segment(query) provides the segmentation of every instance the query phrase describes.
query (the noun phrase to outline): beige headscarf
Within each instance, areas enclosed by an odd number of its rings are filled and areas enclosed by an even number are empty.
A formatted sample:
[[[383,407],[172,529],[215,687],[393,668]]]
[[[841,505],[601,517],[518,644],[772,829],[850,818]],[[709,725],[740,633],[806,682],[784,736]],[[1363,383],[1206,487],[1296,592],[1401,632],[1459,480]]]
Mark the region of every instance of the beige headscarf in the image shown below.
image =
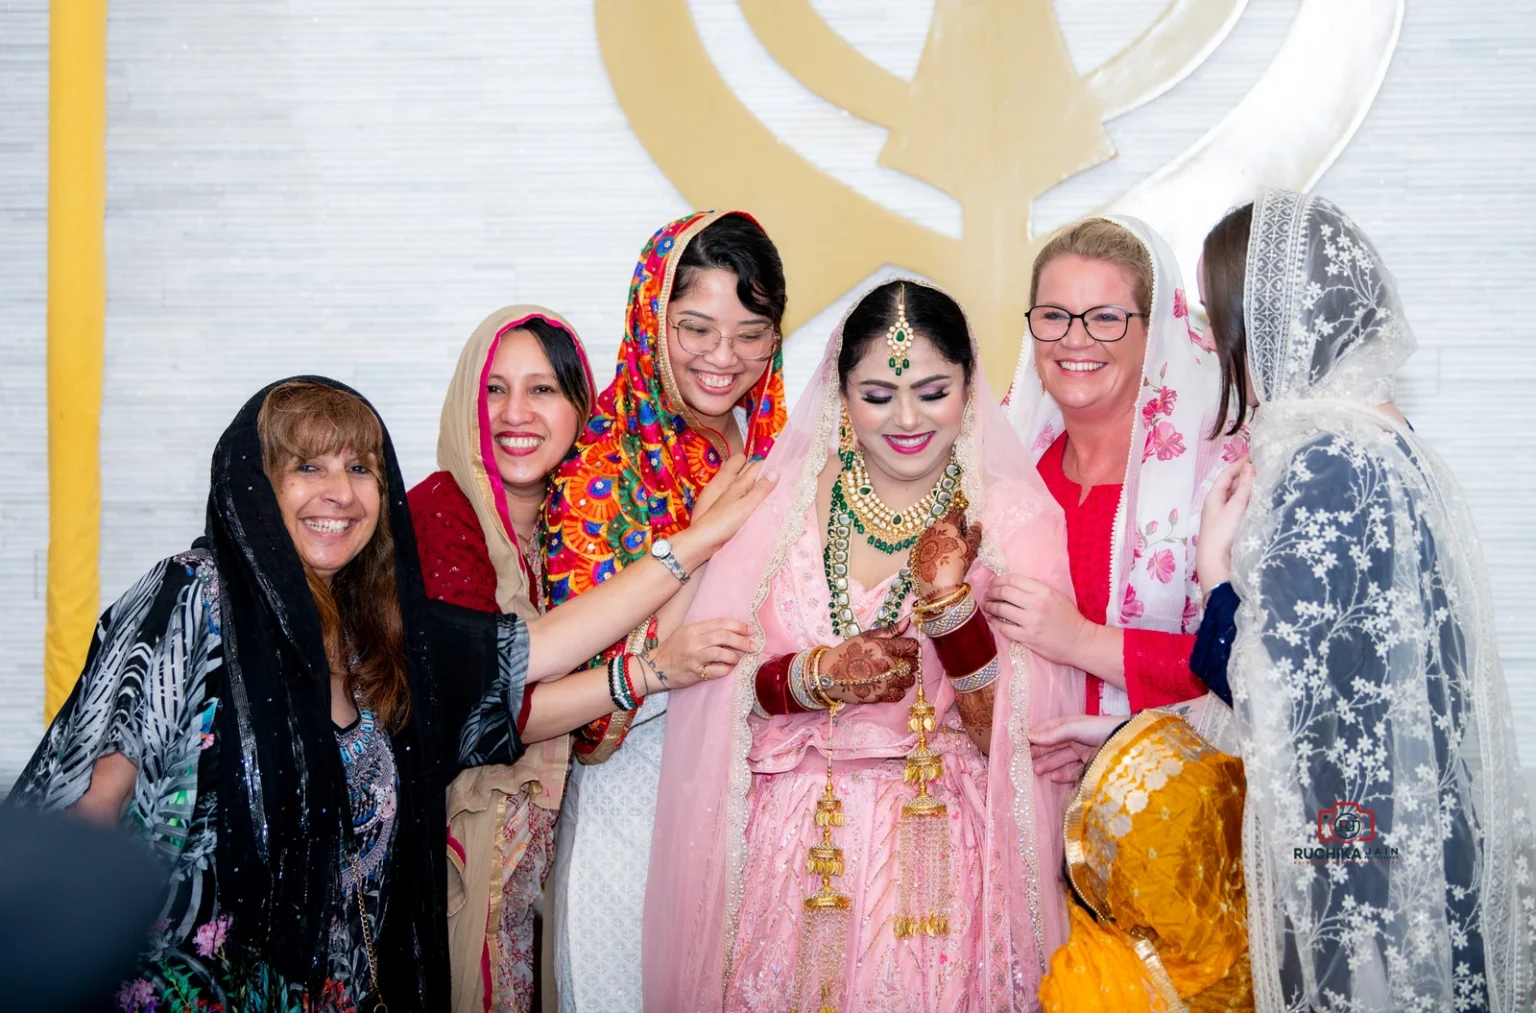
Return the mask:
[[[560,807],[570,754],[570,736],[564,735],[533,744],[516,764],[473,768],[462,772],[450,786],[447,797],[450,834],[465,848],[462,859],[450,849],[448,909],[455,1013],[480,1013],[482,1006],[481,955],[487,931],[499,925],[502,875],[501,833],[509,798],[526,791],[532,804],[555,811]],[[481,410],[487,372],[501,336],[533,319],[542,319],[569,332],[585,365],[587,355],[575,330],[562,316],[538,305],[516,305],[494,311],[476,329],[463,348],[445,398],[441,418],[437,458],[439,468],[449,473],[470,503],[480,523],[496,575],[497,609],[529,618],[538,615],[539,575],[529,567],[507,515],[505,495],[492,455],[491,436]],[[590,370],[586,367],[590,404],[596,399]],[[489,911],[483,923],[477,913]]]

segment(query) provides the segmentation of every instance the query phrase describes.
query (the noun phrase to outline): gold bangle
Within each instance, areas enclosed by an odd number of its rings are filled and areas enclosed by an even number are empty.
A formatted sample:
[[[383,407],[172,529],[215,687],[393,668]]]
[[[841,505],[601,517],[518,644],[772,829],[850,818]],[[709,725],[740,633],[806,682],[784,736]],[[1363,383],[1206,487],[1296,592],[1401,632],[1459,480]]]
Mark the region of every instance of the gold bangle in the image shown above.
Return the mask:
[[[970,595],[972,589],[968,583],[962,583],[959,587],[932,600],[920,600],[914,603],[912,610],[913,616],[920,622],[925,622],[940,615],[952,606]]]
[[[824,645],[818,645],[811,649],[806,664],[806,680],[812,697],[824,708],[829,709],[836,704],[827,694],[821,684],[820,663],[821,657],[831,649]]]

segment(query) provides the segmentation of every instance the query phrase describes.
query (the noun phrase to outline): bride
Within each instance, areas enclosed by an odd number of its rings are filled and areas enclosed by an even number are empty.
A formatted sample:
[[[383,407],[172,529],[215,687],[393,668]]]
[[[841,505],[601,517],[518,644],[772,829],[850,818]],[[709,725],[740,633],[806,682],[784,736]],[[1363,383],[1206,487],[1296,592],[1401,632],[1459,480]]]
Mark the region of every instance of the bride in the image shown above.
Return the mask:
[[[986,386],[965,316],[950,296],[922,282],[899,279],[863,295],[831,337],[823,360],[767,464],[786,478],[711,567],[688,620],[725,615],[748,620],[761,650],[743,657],[729,678],[701,685],[670,705],[645,914],[644,987],[647,1010],[900,1011],[1033,1008],[1043,965],[1066,931],[1059,834],[1065,788],[1030,774],[1026,733],[1030,722],[1081,711],[1083,675],[996,640],[976,604],[997,574],[1013,570],[1070,593],[1062,517]]]

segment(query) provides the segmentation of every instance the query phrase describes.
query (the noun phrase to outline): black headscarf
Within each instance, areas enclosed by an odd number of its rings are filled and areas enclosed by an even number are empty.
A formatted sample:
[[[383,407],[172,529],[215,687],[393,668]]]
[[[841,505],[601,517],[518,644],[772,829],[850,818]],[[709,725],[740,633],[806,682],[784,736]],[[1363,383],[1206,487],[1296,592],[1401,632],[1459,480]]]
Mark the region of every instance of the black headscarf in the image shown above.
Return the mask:
[[[299,379],[362,397],[334,380],[303,375],[269,385],[248,401],[222,436],[214,452],[206,534],[217,567],[224,657],[217,722],[218,788],[217,879],[220,909],[234,915],[230,932],[256,956],[288,979],[304,982],[317,993],[327,969],[327,924],[341,903],[339,856],[350,827],[346,778],[330,716],[330,673],[317,608],[264,467],[256,420],[267,396],[277,385]],[[381,992],[393,1010],[449,1008],[444,788],[457,770],[458,729],[497,671],[497,617],[428,601],[424,592],[404,482],[383,420],[381,463],[387,486],[387,522],[394,537],[396,583],[409,671],[411,706],[409,722],[391,737],[399,784],[396,830],[384,883],[385,914],[376,945]]]

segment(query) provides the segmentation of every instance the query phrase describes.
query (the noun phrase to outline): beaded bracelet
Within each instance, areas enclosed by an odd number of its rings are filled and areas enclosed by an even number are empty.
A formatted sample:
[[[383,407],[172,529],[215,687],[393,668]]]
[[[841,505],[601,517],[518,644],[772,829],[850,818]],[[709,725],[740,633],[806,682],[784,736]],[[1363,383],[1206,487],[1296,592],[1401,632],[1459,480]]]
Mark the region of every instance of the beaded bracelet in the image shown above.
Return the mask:
[[[636,699],[627,673],[627,659],[631,656],[622,652],[608,661],[608,681],[610,696],[617,711],[633,711],[638,709],[639,703]]]
[[[999,674],[998,658],[994,656],[987,664],[977,671],[967,676],[950,679],[950,685],[956,695],[961,695],[978,691],[983,689],[995,682]]]
[[[793,700],[805,711],[814,711],[822,708],[816,699],[810,695],[807,679],[808,662],[811,654],[809,650],[795,654],[789,670],[788,683]]]

